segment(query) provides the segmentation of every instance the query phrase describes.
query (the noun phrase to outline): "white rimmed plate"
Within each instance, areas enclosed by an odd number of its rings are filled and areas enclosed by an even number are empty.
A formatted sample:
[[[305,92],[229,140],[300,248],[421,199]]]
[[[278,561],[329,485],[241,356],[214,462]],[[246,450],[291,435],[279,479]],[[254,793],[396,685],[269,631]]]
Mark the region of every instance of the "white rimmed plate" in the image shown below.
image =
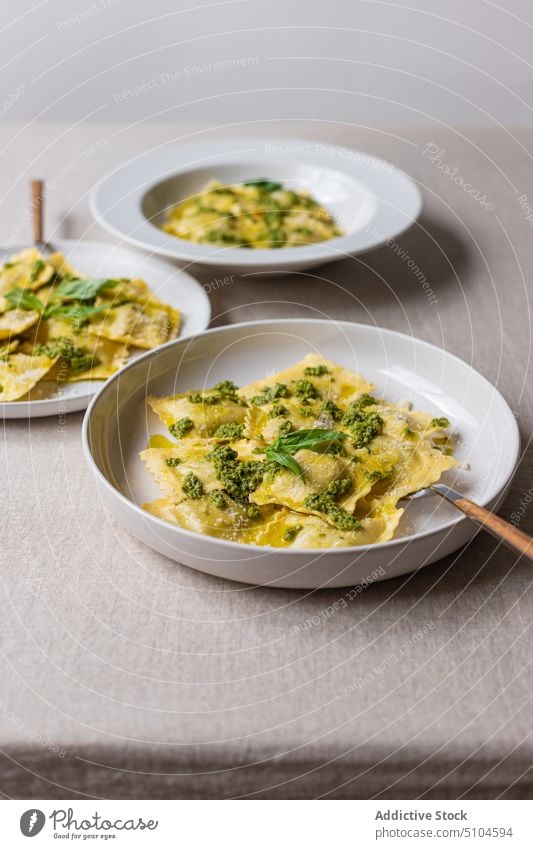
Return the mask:
[[[87,275],[101,277],[139,277],[145,280],[159,299],[182,311],[182,325],[179,338],[193,335],[205,329],[209,323],[211,312],[209,299],[204,289],[196,279],[170,262],[149,256],[122,246],[87,241],[63,240],[54,240],[53,245],[62,252],[77,270]],[[102,381],[84,381],[60,384],[43,381],[31,391],[31,400],[0,403],[0,419],[40,417],[65,414],[86,409],[90,401],[102,386]],[[28,245],[0,250],[0,264],[9,256],[21,250]],[[139,356],[143,352],[132,348],[130,352],[130,360]]]
[[[406,511],[396,538],[390,542],[354,548],[298,551],[221,541],[184,530],[142,511],[141,504],[162,496],[137,456],[153,433],[164,433],[164,427],[146,405],[147,394],[165,394],[211,385],[226,378],[241,385],[296,362],[309,352],[317,352],[363,374],[377,385],[376,393],[394,401],[409,399],[418,409],[449,417],[461,436],[457,456],[470,467],[451,471],[443,479],[482,505],[492,507],[500,500],[510,484],[520,450],[516,420],[504,399],[490,383],[466,363],[443,350],[409,336],[371,326],[343,322],[289,319],[244,323],[211,330],[189,340],[173,342],[138,359],[109,380],[87,411],[83,426],[84,453],[105,504],[123,526],[156,551],[206,573],[253,584],[304,588],[346,586],[397,576],[437,560],[466,543],[476,533],[476,527],[438,496],[414,500]]]
[[[300,270],[369,250],[397,236],[416,220],[422,208],[421,194],[415,183],[404,173],[389,163],[364,152],[345,147],[297,139],[260,137],[235,138],[190,144],[172,143],[145,153],[126,163],[104,178],[93,190],[90,207],[98,222],[113,234],[141,248],[187,263],[227,269],[237,273],[270,272],[281,273],[286,270]],[[213,177],[231,184],[249,179],[266,178],[281,182],[289,188],[308,191],[335,216],[344,232],[342,237],[315,244],[290,248],[254,250],[193,243],[167,234],[161,228],[167,210],[179,201],[196,193]]]

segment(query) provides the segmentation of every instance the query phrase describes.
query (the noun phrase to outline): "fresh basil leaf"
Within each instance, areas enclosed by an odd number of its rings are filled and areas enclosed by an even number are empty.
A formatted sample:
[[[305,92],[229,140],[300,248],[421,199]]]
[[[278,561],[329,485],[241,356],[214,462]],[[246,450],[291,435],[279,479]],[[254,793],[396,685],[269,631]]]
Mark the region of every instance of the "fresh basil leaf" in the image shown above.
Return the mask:
[[[268,458],[289,469],[299,476],[303,477],[303,470],[291,455],[304,448],[311,449],[324,442],[332,442],[346,438],[347,434],[341,432],[320,428],[311,428],[292,432],[280,437],[270,446],[266,448],[265,453]]]
[[[19,288],[15,288],[6,293],[5,298],[13,308],[17,308],[34,311],[41,313],[44,311],[44,305],[33,293],[28,290]]]
[[[93,299],[104,289],[112,288],[117,285],[118,281],[113,279],[70,279],[62,281],[56,289],[54,293],[54,299],[85,301]]]
[[[280,465],[287,468],[298,476],[303,477],[303,471],[294,458],[288,453],[278,450],[274,446],[266,449],[265,453],[268,459],[276,462]]]
[[[332,430],[320,428],[311,428],[294,431],[279,438],[274,445],[280,449],[294,452],[303,448],[312,448],[324,442],[332,442],[346,438],[347,434]]]
[[[94,306],[79,304],[55,304],[48,307],[44,313],[44,318],[57,317],[63,317],[72,322],[79,327],[87,321],[94,315],[109,309],[109,305]]]
[[[256,187],[264,190],[268,192],[272,192],[280,190],[283,188],[282,184],[278,182],[272,181],[265,179],[255,179],[251,180],[244,181],[243,185],[248,186]]]

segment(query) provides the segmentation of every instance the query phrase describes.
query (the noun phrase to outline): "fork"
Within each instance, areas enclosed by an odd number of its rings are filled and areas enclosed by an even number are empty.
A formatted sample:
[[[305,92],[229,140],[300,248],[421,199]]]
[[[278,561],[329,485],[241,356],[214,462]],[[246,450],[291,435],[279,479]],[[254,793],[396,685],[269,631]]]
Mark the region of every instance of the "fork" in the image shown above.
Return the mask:
[[[435,484],[407,496],[407,501],[436,494],[445,499],[483,529],[501,542],[508,548],[526,557],[533,562],[533,538],[501,517],[472,501],[447,485]]]
[[[48,255],[55,252],[56,248],[43,237],[44,209],[44,181],[39,179],[34,179],[31,183],[32,204],[34,241],[35,246],[44,254]]]

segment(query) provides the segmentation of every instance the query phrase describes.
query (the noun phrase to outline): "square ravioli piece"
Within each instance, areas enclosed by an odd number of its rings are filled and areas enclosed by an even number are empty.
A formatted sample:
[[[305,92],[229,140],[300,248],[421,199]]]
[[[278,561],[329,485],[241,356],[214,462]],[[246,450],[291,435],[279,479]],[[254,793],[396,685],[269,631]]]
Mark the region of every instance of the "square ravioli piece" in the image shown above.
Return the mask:
[[[317,354],[308,354],[303,360],[290,368],[243,387],[241,394],[250,404],[246,419],[245,435],[270,443],[278,436],[280,426],[290,423],[293,430],[315,427],[331,427],[335,423],[329,410],[341,407],[346,410],[350,404],[373,389],[373,385],[367,382],[361,375],[348,370]]]
[[[333,400],[348,406],[361,395],[370,392],[374,387],[361,375],[336,364],[318,354],[309,353],[299,362],[289,368],[247,385],[239,391],[243,397],[261,405],[277,400],[283,403],[283,397],[293,397],[301,401],[308,402]],[[279,385],[286,387],[287,392],[272,398],[272,390]],[[304,384],[311,384],[310,388]]]
[[[177,319],[171,321],[168,311],[165,309],[133,303],[127,303],[116,307],[110,306],[109,310],[104,313],[103,317],[98,316],[87,325],[90,332],[104,338],[145,349],[152,349],[168,341],[171,332],[176,325]]]
[[[278,504],[298,512],[316,515],[334,525],[338,524],[340,517],[344,514],[345,525],[353,524],[346,519],[353,513],[358,501],[370,491],[372,484],[363,467],[347,458],[301,449],[294,456],[304,475],[299,476],[284,468],[272,475],[266,475],[250,497],[251,502],[259,505],[268,504]],[[318,500],[322,496],[327,499],[327,493],[337,489],[337,494],[333,500],[336,510],[331,503],[329,512],[324,510]]]
[[[142,505],[144,509],[161,519],[190,531],[240,543],[281,548],[306,549],[315,548],[319,549],[366,545],[391,539],[401,517],[403,511],[393,508],[379,516],[362,519],[357,531],[345,532],[337,530],[318,517],[296,513],[286,508],[272,505],[260,507],[258,514],[250,515],[246,507],[229,499],[220,506],[207,495],[198,499],[173,503],[171,499],[164,498]]]
[[[28,248],[12,256],[0,268],[0,295],[4,295],[12,289],[26,289],[34,291],[52,280],[56,274],[56,269],[52,261],[52,257],[44,257],[37,248]]]
[[[7,340],[28,330],[38,322],[40,316],[38,312],[16,308],[0,313],[0,340]]]
[[[0,359],[0,402],[13,401],[19,400],[31,390],[52,368],[57,358],[41,355],[37,355],[16,352],[3,355]]]
[[[217,445],[216,441],[204,439],[188,439],[179,444],[162,447],[150,447],[140,452],[140,457],[164,494],[176,504],[191,496],[191,491],[188,485],[193,481],[196,485],[191,497],[196,498],[202,495],[221,490],[223,486],[217,475],[217,469],[211,458],[211,453]],[[245,441],[231,443],[240,460],[250,460],[253,446]]]
[[[246,404],[239,396],[236,389],[232,390],[233,384],[222,382],[207,390],[186,392],[170,396],[148,396],[148,404],[175,437],[212,438],[222,426],[234,425],[238,426],[244,423]],[[242,428],[236,432],[241,436]]]
[[[48,318],[40,321],[37,331],[32,337],[31,341],[24,346],[26,350],[35,345],[37,351],[41,350],[55,354],[57,348],[64,349],[66,353],[56,355],[57,364],[46,377],[47,380],[55,380],[61,382],[77,382],[85,380],[105,380],[117,371],[126,361],[128,350],[124,344],[94,336],[84,328],[74,333],[72,323],[62,318]]]
[[[256,507],[256,512],[250,515],[249,508],[225,496],[220,500],[214,500],[208,495],[196,499],[184,500],[177,503],[166,497],[143,505],[143,509],[168,522],[194,532],[237,542],[251,541],[262,536],[269,525],[273,515],[279,512],[276,507],[268,506],[260,509]]]

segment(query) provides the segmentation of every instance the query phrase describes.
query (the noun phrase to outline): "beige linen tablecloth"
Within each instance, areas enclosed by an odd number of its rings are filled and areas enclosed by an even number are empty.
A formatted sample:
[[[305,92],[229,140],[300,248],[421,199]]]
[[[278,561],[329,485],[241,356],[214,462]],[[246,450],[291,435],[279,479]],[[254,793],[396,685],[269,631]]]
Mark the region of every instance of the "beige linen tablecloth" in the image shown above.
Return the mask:
[[[303,592],[253,588],[215,580],[164,559],[125,533],[101,506],[79,446],[82,415],[74,414],[61,431],[55,419],[5,422],[2,466],[0,719],[1,789],[6,797],[424,797],[521,797],[532,795],[532,684],[530,638],[532,568],[482,534],[458,554],[404,578],[376,584],[357,594],[347,591]],[[430,127],[425,131],[394,133],[287,123],[255,130],[359,146],[399,164],[421,183],[426,201],[422,219],[395,244],[306,274],[261,281],[244,279],[211,288],[215,324],[265,317],[330,315],[413,333],[466,359],[499,388],[517,415],[525,450],[532,431],[530,306],[533,242],[532,136],[521,131],[473,132]],[[128,157],[169,140],[213,137],[207,130],[141,123],[131,128],[107,124],[8,126],[2,129],[0,242],[29,240],[28,177],[48,178],[48,232],[51,237],[107,238],[90,220],[87,194],[98,177]],[[502,512],[532,532],[532,462],[527,451]]]

